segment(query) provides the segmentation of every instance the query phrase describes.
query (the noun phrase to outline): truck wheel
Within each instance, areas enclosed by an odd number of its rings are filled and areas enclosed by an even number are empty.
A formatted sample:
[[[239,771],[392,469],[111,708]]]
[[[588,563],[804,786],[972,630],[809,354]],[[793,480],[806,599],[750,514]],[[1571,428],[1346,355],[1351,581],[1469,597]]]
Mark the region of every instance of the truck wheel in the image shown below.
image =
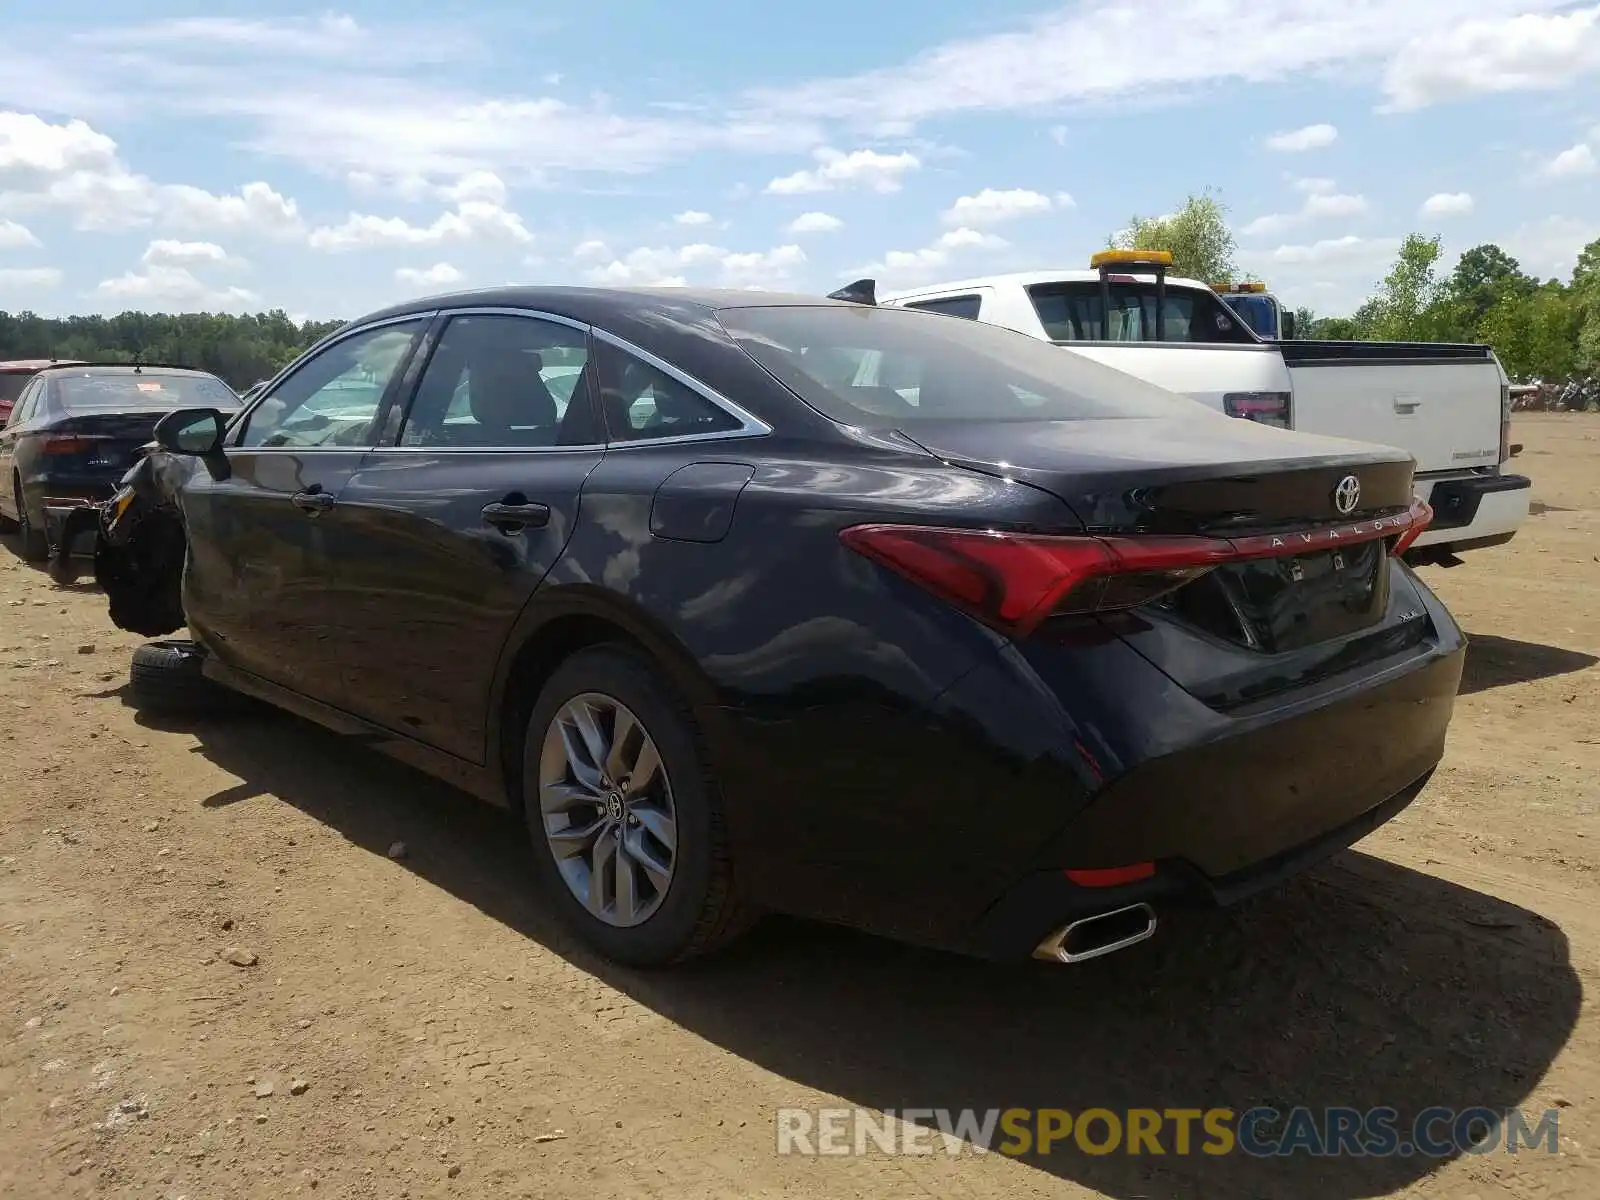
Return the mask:
[[[532,841],[536,873],[565,921],[592,947],[611,960],[635,967],[661,967],[715,951],[747,928],[756,914],[737,898],[731,852],[704,746],[689,708],[642,658],[624,648],[607,646],[581,650],[555,670],[536,702],[527,728],[523,761],[523,811]]]
[[[137,647],[133,653],[130,667],[129,696],[139,708],[155,712],[194,715],[239,711],[246,703],[245,698],[206,678],[202,673],[204,652],[195,642],[179,639],[160,639]]]
[[[49,556],[49,546],[43,530],[34,527],[28,515],[21,481],[19,476],[13,480],[14,498],[18,514],[16,525],[18,538],[24,560],[30,562],[44,561]]]

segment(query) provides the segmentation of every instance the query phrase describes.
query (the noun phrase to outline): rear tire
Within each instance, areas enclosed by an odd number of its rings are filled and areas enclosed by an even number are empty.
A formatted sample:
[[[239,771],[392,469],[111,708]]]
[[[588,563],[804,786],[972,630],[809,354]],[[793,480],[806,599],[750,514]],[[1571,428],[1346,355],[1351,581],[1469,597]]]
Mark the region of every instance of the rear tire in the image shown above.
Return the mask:
[[[40,562],[49,557],[49,546],[44,531],[34,527],[28,514],[23,486],[20,477],[14,477],[13,484],[14,501],[17,507],[18,517],[16,524],[16,530],[23,559],[29,562]]]
[[[205,677],[203,673],[204,652],[195,642],[179,639],[162,639],[144,644],[134,650],[130,666],[129,695],[139,709],[176,715],[201,715],[239,711],[247,702],[245,698]]]
[[[522,802],[538,878],[568,926],[604,957],[632,967],[661,967],[711,953],[729,943],[752,924],[757,914],[737,897],[731,852],[703,741],[689,708],[641,657],[623,647],[603,646],[579,651],[555,669],[536,702],[524,735]],[[595,796],[562,813],[541,802],[541,779],[577,779],[560,723],[575,737],[571,720],[576,702],[599,712],[597,736],[610,742],[624,724],[637,730],[629,740],[624,769],[641,777],[599,771],[606,781]],[[591,864],[603,862],[599,872],[611,906],[580,897]],[[548,797],[577,792],[584,788],[570,782],[551,786]],[[628,870],[636,882],[622,898],[619,870]],[[574,830],[606,826],[592,839],[576,839]],[[657,764],[646,784],[646,758]],[[611,808],[624,815],[608,821],[608,794]],[[657,835],[670,831],[671,850]],[[658,885],[666,865],[666,886]],[[576,849],[579,840],[594,849]]]

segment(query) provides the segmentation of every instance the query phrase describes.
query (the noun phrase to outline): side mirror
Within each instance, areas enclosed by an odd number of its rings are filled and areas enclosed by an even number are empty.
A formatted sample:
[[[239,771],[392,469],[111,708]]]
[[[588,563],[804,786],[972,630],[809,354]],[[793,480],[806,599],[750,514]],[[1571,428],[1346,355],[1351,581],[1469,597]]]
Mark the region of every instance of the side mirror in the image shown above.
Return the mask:
[[[196,408],[174,411],[162,417],[154,427],[155,442],[164,449],[177,454],[203,457],[220,452],[226,425],[226,417],[217,410]]]
[[[1294,312],[1285,311],[1281,318],[1281,326],[1282,340],[1294,340],[1296,336],[1296,320]]]

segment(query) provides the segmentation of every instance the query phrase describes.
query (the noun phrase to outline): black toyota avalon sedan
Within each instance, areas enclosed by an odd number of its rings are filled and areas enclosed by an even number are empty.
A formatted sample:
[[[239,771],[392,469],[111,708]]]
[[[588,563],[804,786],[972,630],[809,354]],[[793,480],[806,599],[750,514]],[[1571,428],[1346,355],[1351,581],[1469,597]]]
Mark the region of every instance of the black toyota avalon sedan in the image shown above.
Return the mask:
[[[342,328],[273,379],[237,419],[197,409],[160,424],[171,518],[188,538],[180,597],[194,647],[136,660],[147,693],[163,654],[190,686],[220,684],[288,708],[514,809],[529,829],[532,871],[575,930],[608,957],[662,965],[716,948],[764,910],[806,915],[999,959],[1077,961],[1144,939],[1166,905],[1233,902],[1358,839],[1414,800],[1440,759],[1465,647],[1450,614],[1398,557],[1429,520],[1404,452],[1237,421],[1059,348],[999,328],[860,303],[747,292],[507,287],[390,307]]]

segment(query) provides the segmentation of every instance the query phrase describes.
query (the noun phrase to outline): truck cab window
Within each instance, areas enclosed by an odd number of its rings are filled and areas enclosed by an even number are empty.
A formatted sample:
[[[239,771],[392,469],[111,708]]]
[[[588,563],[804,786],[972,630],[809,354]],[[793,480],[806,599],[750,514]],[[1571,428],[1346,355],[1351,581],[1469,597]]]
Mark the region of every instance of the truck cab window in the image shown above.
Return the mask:
[[[1030,288],[1030,296],[1046,333],[1053,341],[1148,342],[1157,341],[1157,288],[1153,282],[1109,282],[1110,310],[1106,311],[1099,282],[1056,284]],[[1212,293],[1185,288],[1167,289],[1162,312],[1162,341],[1172,343],[1209,344],[1249,343],[1255,340],[1240,318]]]

